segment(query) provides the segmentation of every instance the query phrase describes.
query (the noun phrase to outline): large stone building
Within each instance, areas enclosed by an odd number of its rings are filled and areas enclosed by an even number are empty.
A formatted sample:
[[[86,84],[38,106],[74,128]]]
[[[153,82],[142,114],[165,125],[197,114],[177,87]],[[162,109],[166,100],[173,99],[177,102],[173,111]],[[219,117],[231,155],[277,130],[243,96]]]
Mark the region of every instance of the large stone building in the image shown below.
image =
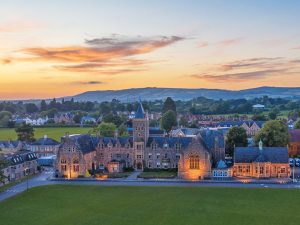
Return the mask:
[[[234,157],[234,176],[244,178],[290,178],[290,167],[289,162],[288,151],[287,147],[263,147],[263,144],[260,140],[259,147],[239,147],[235,148]]]
[[[136,112],[132,124],[132,137],[95,137],[88,135],[84,135],[66,136],[62,138],[62,143],[59,147],[56,166],[58,175],[71,178],[85,175],[87,170],[107,170],[110,172],[121,172],[124,167],[130,167],[141,171],[145,168],[159,168],[163,169],[174,168],[178,168],[178,177],[185,179],[204,179],[211,176],[211,167],[218,161],[224,159],[225,153],[223,133],[208,131],[210,130],[203,131],[194,137],[166,137],[156,130],[149,127],[149,123],[148,114],[144,112],[142,104],[140,103]]]

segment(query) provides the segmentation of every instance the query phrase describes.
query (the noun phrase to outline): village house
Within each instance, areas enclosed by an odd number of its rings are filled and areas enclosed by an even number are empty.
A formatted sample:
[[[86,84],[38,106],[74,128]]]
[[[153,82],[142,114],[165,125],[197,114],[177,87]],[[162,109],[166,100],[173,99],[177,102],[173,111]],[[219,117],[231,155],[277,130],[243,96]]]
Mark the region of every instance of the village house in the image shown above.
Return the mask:
[[[263,126],[265,122],[266,121],[253,121],[250,120],[246,121],[224,121],[219,123],[217,127],[223,127],[230,128],[236,126],[243,127],[246,131],[248,137],[254,137],[260,130]]]
[[[57,174],[64,177],[73,178],[85,175],[87,170],[92,170],[105,169],[112,173],[121,172],[124,167],[133,168],[138,171],[142,171],[145,168],[165,169],[174,168],[178,168],[178,178],[193,180],[203,179],[211,177],[211,169],[214,162],[224,159],[225,155],[224,139],[223,135],[217,136],[212,132],[199,133],[196,137],[163,137],[160,130],[149,128],[149,121],[148,114],[144,112],[143,106],[140,102],[132,123],[133,125],[130,137],[95,137],[88,135],[82,135],[66,136],[62,138],[62,143],[59,148],[57,156],[56,166]]]
[[[51,138],[48,138],[47,135],[44,135],[44,137],[39,139],[36,141],[32,143],[28,144],[29,149],[37,154],[37,157],[45,157],[58,154],[57,153],[58,149],[60,143],[55,140]]]
[[[234,159],[233,174],[235,177],[246,178],[290,178],[290,169],[288,153],[288,147],[263,147],[263,144],[261,140],[259,143],[259,147],[236,147],[234,151]]]
[[[69,124],[73,124],[75,123],[73,119],[74,118],[74,114],[73,113],[69,113],[69,112],[67,113],[58,113],[54,115],[54,122],[56,123]]]
[[[2,160],[8,161],[7,162],[7,167],[3,169],[2,170],[5,177],[4,184],[6,184],[12,181],[16,181],[19,180],[28,175],[34,174],[38,172],[37,167],[37,155],[33,152],[26,150],[21,150],[17,152],[16,153],[2,156]]]

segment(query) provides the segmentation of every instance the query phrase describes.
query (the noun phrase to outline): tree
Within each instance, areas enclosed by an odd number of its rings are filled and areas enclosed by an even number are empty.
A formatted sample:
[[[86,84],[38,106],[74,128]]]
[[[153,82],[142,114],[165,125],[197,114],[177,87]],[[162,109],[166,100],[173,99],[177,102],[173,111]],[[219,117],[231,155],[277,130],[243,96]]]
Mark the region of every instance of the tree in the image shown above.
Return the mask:
[[[164,129],[168,132],[170,132],[172,128],[173,127],[177,125],[176,114],[173,110],[168,110],[168,111],[164,113],[161,119],[161,124],[163,129]]]
[[[297,121],[294,125],[294,129],[300,129],[300,119],[298,120]]]
[[[283,147],[287,146],[289,140],[288,129],[287,125],[280,121],[276,120],[272,120],[265,123],[263,127],[258,133],[255,137],[255,142],[257,143],[261,140],[263,141],[264,145],[264,146],[271,147]]]
[[[12,114],[8,111],[1,111],[0,114],[0,127],[7,127],[11,118],[12,118]]]
[[[267,120],[264,114],[260,113],[258,114],[256,114],[252,116],[252,120],[257,121],[266,121]]]
[[[94,127],[93,133],[99,134],[100,136],[105,137],[113,137],[117,128],[115,124],[111,123],[109,123],[101,122],[99,126],[95,128]]]
[[[27,142],[31,142],[35,141],[34,136],[34,128],[29,124],[23,123],[21,126],[15,129],[16,132],[18,137],[18,140]]]
[[[25,105],[26,111],[28,113],[33,113],[38,112],[38,107],[33,103],[29,103]]]
[[[45,100],[42,100],[41,103],[40,107],[40,111],[46,111],[47,109],[47,104]]]
[[[6,160],[2,160],[1,158],[0,163],[0,183],[4,184],[5,183],[5,179],[7,178],[4,174],[3,168],[4,169],[8,166],[8,162]]]
[[[229,155],[233,156],[234,152],[234,147],[245,147],[248,145],[247,136],[246,130],[242,127],[235,126],[235,127],[230,128],[229,132],[227,133],[226,140],[226,144],[225,149],[226,147],[226,151]]]
[[[172,98],[170,97],[168,97],[165,101],[163,105],[162,113],[166,113],[167,111],[171,110],[175,112],[175,114],[177,113],[176,106],[176,105]]]
[[[129,137],[130,136],[127,130],[127,128],[125,124],[121,124],[118,128],[118,132],[119,136],[124,137]]]
[[[270,111],[272,112],[269,112],[268,116],[270,120],[275,120],[277,117],[277,113],[274,111]]]
[[[183,117],[181,117],[179,121],[179,125],[183,127],[188,127],[189,125],[189,124],[187,120],[188,119],[186,119]]]
[[[121,117],[116,114],[110,113],[108,114],[103,117],[103,121],[107,123],[113,123],[117,126],[119,126],[124,122]]]

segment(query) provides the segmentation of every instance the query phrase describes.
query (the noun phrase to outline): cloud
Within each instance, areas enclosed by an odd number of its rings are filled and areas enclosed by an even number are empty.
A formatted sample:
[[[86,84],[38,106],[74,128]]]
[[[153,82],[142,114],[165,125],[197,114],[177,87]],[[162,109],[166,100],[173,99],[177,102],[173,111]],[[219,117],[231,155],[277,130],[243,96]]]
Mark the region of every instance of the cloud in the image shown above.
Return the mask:
[[[223,74],[219,75],[205,74],[207,73],[201,74],[195,74],[189,76],[196,79],[199,79],[214,82],[243,82],[248,81],[252,79],[261,79],[266,78],[271,75],[278,74],[282,73],[286,71],[286,70],[281,69],[283,70],[266,70],[247,72],[237,73]]]
[[[7,58],[2,60],[2,64],[5,64],[3,65],[8,64],[9,64],[13,61],[11,59]]]
[[[280,63],[281,57],[268,57],[270,58],[264,57],[260,57],[262,58],[253,58],[241,60],[233,61],[229,63],[219,65],[219,70],[224,71],[228,71],[236,69],[243,69],[252,68],[250,69],[257,68],[265,69],[268,68],[273,68],[275,63],[277,65]]]
[[[21,32],[29,29],[33,29],[41,26],[41,25],[31,21],[21,20],[17,21],[8,21],[0,23],[0,32],[6,33]]]
[[[297,47],[290,48],[293,50],[300,50],[300,46],[295,46]]]
[[[208,42],[206,41],[202,42],[201,42],[198,44],[198,48],[203,48],[208,46]]]
[[[15,61],[26,61],[32,62],[39,61],[56,63],[53,67],[60,70],[78,72],[99,72],[109,74],[115,74],[119,71],[121,73],[132,71],[139,71],[146,70],[143,68],[136,68],[132,69],[131,67],[139,67],[152,62],[135,58],[140,55],[149,53],[168,46],[185,39],[185,38],[177,36],[141,37],[142,36],[134,37],[126,37],[118,35],[113,35],[109,37],[90,39],[85,40],[83,45],[73,46],[51,47],[45,47],[25,48],[20,50],[20,52],[26,54],[26,57],[20,58],[16,58]],[[123,67],[109,72],[108,70],[113,67]]]
[[[70,82],[70,84],[75,85],[96,85],[103,84],[105,83],[101,81],[97,81],[91,80],[93,81],[80,81]]]
[[[218,42],[217,44],[224,47],[227,46],[229,46],[234,45],[239,43],[244,39],[241,37],[237,37],[239,38],[228,39]]]

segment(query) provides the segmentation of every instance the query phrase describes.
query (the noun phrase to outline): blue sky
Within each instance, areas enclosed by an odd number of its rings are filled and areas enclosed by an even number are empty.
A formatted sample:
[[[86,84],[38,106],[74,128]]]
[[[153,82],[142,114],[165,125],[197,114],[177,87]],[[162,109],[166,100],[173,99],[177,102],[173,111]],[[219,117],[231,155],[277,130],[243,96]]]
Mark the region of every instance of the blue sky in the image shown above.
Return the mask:
[[[242,89],[260,86],[300,86],[300,31],[299,27],[300,15],[300,1],[272,1],[268,0],[252,1],[130,1],[57,1],[19,1],[1,1],[0,36],[0,97],[5,98],[49,97],[67,95],[89,90],[118,89],[149,86],[172,87]]]

